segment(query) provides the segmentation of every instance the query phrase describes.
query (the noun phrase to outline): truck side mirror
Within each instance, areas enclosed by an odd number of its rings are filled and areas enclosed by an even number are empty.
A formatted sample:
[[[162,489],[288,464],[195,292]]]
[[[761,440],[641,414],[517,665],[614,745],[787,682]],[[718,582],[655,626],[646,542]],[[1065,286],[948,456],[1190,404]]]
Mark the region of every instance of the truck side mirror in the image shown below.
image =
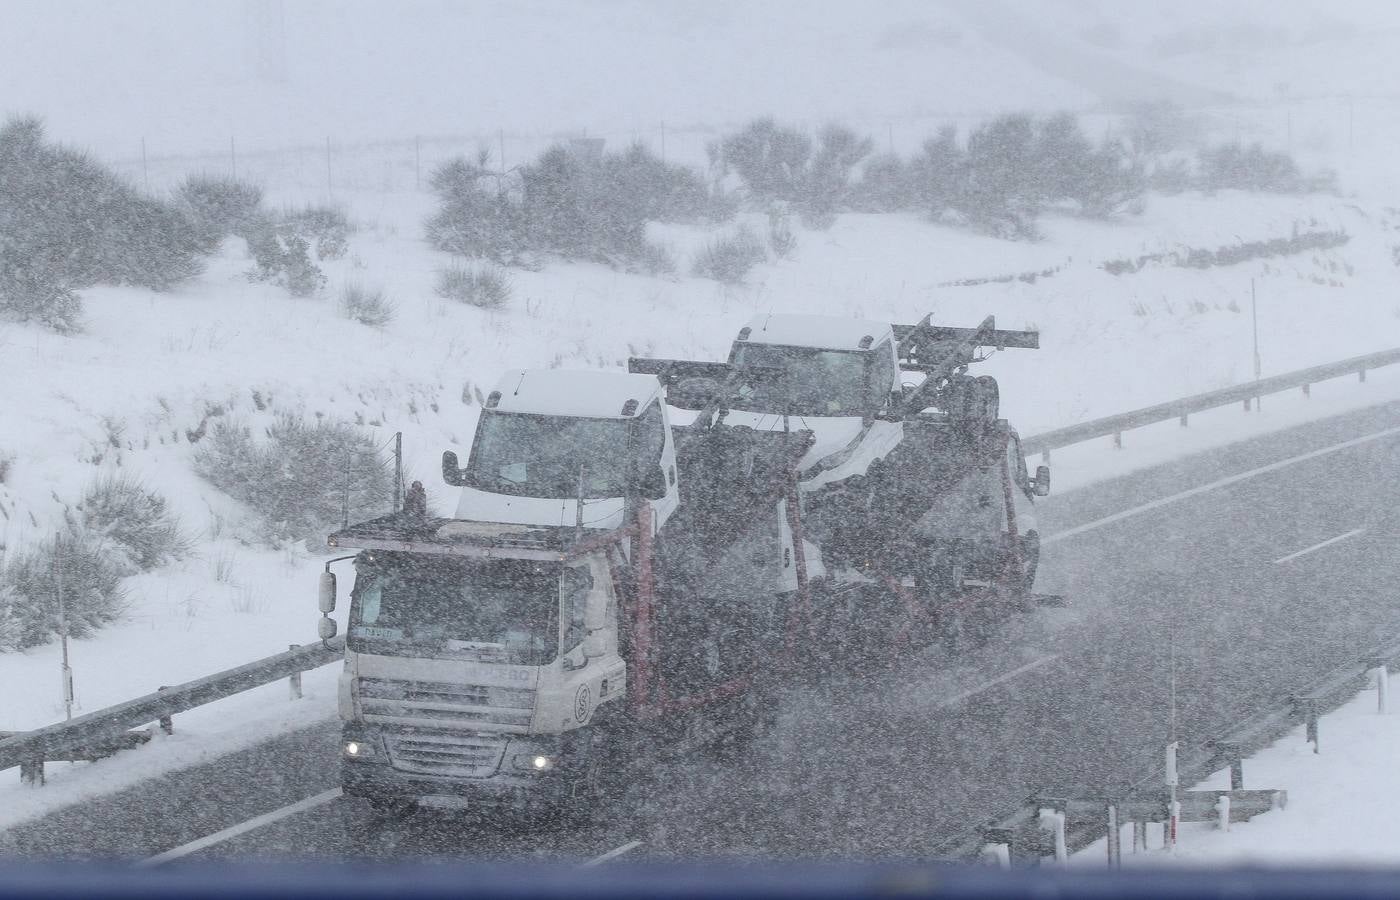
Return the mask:
[[[1050,492],[1051,477],[1049,467],[1045,465],[1039,465],[1036,470],[1036,474],[1033,483],[1033,491],[1036,496],[1048,496]]]
[[[462,486],[466,484],[466,472],[459,467],[456,454],[452,451],[444,451],[442,459],[442,469],[444,481],[451,486]]]
[[[318,636],[323,642],[335,637],[337,630],[337,623],[332,619],[324,617],[318,622]]]
[[[322,572],[320,577],[318,603],[319,611],[323,614],[328,614],[335,611],[337,595],[337,580],[335,574],[327,570]]]

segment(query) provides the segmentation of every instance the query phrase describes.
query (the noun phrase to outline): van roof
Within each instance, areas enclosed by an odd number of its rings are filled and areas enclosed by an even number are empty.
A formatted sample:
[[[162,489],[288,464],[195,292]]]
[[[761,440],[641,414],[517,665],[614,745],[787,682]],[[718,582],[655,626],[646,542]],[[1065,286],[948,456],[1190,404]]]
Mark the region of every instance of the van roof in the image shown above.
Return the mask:
[[[661,382],[657,377],[616,371],[549,369],[513,369],[504,373],[487,400],[488,407],[505,412],[590,418],[630,418],[643,411],[654,397],[661,393]],[[623,410],[629,401],[635,401],[634,407],[625,416]]]
[[[800,314],[767,314],[754,317],[740,333],[739,340],[752,343],[840,350],[861,350],[881,344],[892,332],[891,324],[870,320],[844,317]],[[865,347],[861,346],[862,340],[870,338]]]

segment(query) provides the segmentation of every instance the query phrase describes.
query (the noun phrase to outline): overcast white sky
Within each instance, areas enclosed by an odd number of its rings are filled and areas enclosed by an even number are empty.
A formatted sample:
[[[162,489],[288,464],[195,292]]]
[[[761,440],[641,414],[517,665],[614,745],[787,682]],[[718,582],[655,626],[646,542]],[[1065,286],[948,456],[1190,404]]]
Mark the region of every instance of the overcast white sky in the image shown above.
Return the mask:
[[[1335,53],[1355,69],[1336,91],[1366,87],[1366,51],[1394,60],[1399,3],[1236,0],[1232,3],[1065,0],[823,2],[790,0],[608,0],[601,2],[286,0],[116,0],[112,2],[0,0],[0,114],[31,112],[44,116],[54,137],[114,154],[136,153],[144,136],[155,153],[214,150],[234,135],[247,147],[443,134],[580,130],[604,133],[668,125],[727,124],[770,111],[797,121],[843,117],[877,121],[918,115],[991,112],[1006,108],[1089,107],[1114,99],[1110,92],[1156,89],[1170,83],[1239,91],[1259,65],[1285,68],[1253,79],[1266,86],[1289,80],[1287,68],[1306,65],[1304,48],[1370,42]],[[1054,36],[1049,52],[1027,55],[1028,40]],[[1373,73],[1377,89],[1392,90],[1384,73]],[[1338,66],[1313,64],[1338,79]],[[1377,34],[1395,46],[1378,51]]]

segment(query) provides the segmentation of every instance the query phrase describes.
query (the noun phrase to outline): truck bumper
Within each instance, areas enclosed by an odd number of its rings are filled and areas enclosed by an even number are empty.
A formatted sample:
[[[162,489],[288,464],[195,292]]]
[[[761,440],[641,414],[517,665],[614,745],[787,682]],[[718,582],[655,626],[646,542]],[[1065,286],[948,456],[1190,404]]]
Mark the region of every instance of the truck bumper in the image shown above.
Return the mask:
[[[438,807],[504,810],[527,812],[557,810],[573,800],[579,768],[564,750],[574,748],[550,747],[550,756],[558,761],[546,772],[518,771],[512,764],[513,752],[536,752],[542,742],[538,739],[510,738],[501,762],[493,772],[473,777],[407,771],[396,766],[393,756],[387,751],[395,730],[348,724],[344,729],[342,744],[350,740],[371,743],[376,751],[368,757],[352,758],[341,752],[341,781],[344,795],[378,801],[415,802]]]

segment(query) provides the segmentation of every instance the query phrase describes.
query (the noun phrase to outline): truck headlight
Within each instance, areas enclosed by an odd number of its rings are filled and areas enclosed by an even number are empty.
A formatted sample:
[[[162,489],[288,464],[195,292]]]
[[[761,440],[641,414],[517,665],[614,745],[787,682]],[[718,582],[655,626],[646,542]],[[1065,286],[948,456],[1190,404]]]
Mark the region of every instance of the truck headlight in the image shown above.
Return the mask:
[[[369,758],[375,756],[375,749],[372,743],[368,741],[354,740],[346,740],[343,745],[343,752],[345,756],[354,759],[360,759]]]
[[[516,769],[538,772],[548,771],[554,768],[556,764],[555,758],[544,754],[532,753],[521,753],[513,756],[513,764]]]

